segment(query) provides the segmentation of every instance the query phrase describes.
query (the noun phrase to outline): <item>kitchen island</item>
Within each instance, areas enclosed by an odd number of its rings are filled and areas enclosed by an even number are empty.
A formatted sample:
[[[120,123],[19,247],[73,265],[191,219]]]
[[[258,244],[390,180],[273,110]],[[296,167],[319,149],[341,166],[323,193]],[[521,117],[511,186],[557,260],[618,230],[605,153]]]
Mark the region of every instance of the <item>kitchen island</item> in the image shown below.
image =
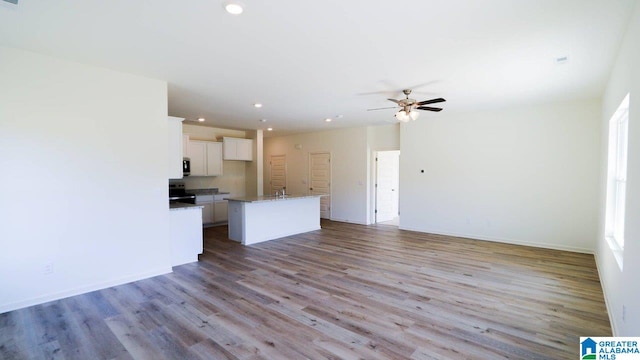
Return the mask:
[[[229,204],[229,238],[242,243],[244,245],[248,245],[320,229],[320,195],[286,195],[285,197],[277,196],[261,196],[228,198]]]
[[[171,248],[171,258],[172,266],[176,266],[192,262],[198,261],[198,255],[203,253],[203,233],[201,220],[202,218],[202,210],[203,206],[199,205],[180,203],[173,203],[169,205],[170,212],[169,221]]]

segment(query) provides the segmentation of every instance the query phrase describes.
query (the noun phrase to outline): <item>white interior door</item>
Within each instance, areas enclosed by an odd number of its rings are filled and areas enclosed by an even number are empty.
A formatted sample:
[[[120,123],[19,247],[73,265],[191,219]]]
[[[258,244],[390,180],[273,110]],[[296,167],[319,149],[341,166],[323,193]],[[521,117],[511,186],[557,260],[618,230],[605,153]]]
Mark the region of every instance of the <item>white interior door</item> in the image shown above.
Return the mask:
[[[399,161],[400,151],[378,151],[376,157],[376,185],[376,222],[384,222],[393,220],[398,216],[399,192]]]
[[[322,194],[327,195],[320,198],[320,218],[331,219],[331,155],[327,152],[323,152],[321,153],[310,153],[310,162],[309,166],[310,172],[310,194],[318,195]]]
[[[281,191],[284,187],[286,190],[286,178],[287,174],[286,169],[286,155],[272,155],[270,159],[270,166],[271,170],[270,177],[270,185],[271,191],[269,195],[273,195],[277,191]]]

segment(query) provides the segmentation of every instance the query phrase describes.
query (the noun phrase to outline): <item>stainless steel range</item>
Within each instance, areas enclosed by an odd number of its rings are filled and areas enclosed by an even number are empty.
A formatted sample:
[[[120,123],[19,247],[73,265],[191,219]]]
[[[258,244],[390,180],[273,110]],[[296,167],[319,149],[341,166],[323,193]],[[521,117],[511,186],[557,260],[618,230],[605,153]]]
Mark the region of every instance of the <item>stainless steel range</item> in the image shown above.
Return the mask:
[[[185,189],[185,184],[181,182],[169,183],[169,203],[175,203],[180,202],[182,203],[195,204],[196,195],[191,193],[187,193]]]

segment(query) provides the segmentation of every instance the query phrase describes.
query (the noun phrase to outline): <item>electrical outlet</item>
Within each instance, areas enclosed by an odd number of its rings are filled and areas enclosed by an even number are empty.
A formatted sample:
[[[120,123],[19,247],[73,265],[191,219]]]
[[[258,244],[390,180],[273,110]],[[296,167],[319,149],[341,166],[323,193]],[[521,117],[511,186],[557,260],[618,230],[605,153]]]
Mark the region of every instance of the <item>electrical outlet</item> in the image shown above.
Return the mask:
[[[53,263],[47,263],[44,265],[43,272],[46,275],[52,274],[53,272]]]
[[[626,305],[623,305],[622,308],[622,319],[624,323],[626,320]]]

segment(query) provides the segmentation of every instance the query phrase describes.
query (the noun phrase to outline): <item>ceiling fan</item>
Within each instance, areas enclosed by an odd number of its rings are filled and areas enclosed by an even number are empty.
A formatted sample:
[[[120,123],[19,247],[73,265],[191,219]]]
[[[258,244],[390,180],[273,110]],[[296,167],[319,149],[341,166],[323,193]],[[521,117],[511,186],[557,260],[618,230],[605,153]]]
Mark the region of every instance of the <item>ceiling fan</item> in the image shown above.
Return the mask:
[[[437,98],[418,102],[414,99],[410,99],[409,96],[413,90],[404,88],[403,92],[407,98],[398,100],[394,99],[386,99],[397,104],[397,106],[393,107],[367,109],[367,111],[387,109],[396,108],[400,107],[400,110],[395,115],[396,119],[402,122],[407,122],[411,120],[416,120],[420,114],[415,110],[422,110],[438,112],[442,110],[442,108],[430,107],[426,105],[443,102],[447,101],[442,98]]]

